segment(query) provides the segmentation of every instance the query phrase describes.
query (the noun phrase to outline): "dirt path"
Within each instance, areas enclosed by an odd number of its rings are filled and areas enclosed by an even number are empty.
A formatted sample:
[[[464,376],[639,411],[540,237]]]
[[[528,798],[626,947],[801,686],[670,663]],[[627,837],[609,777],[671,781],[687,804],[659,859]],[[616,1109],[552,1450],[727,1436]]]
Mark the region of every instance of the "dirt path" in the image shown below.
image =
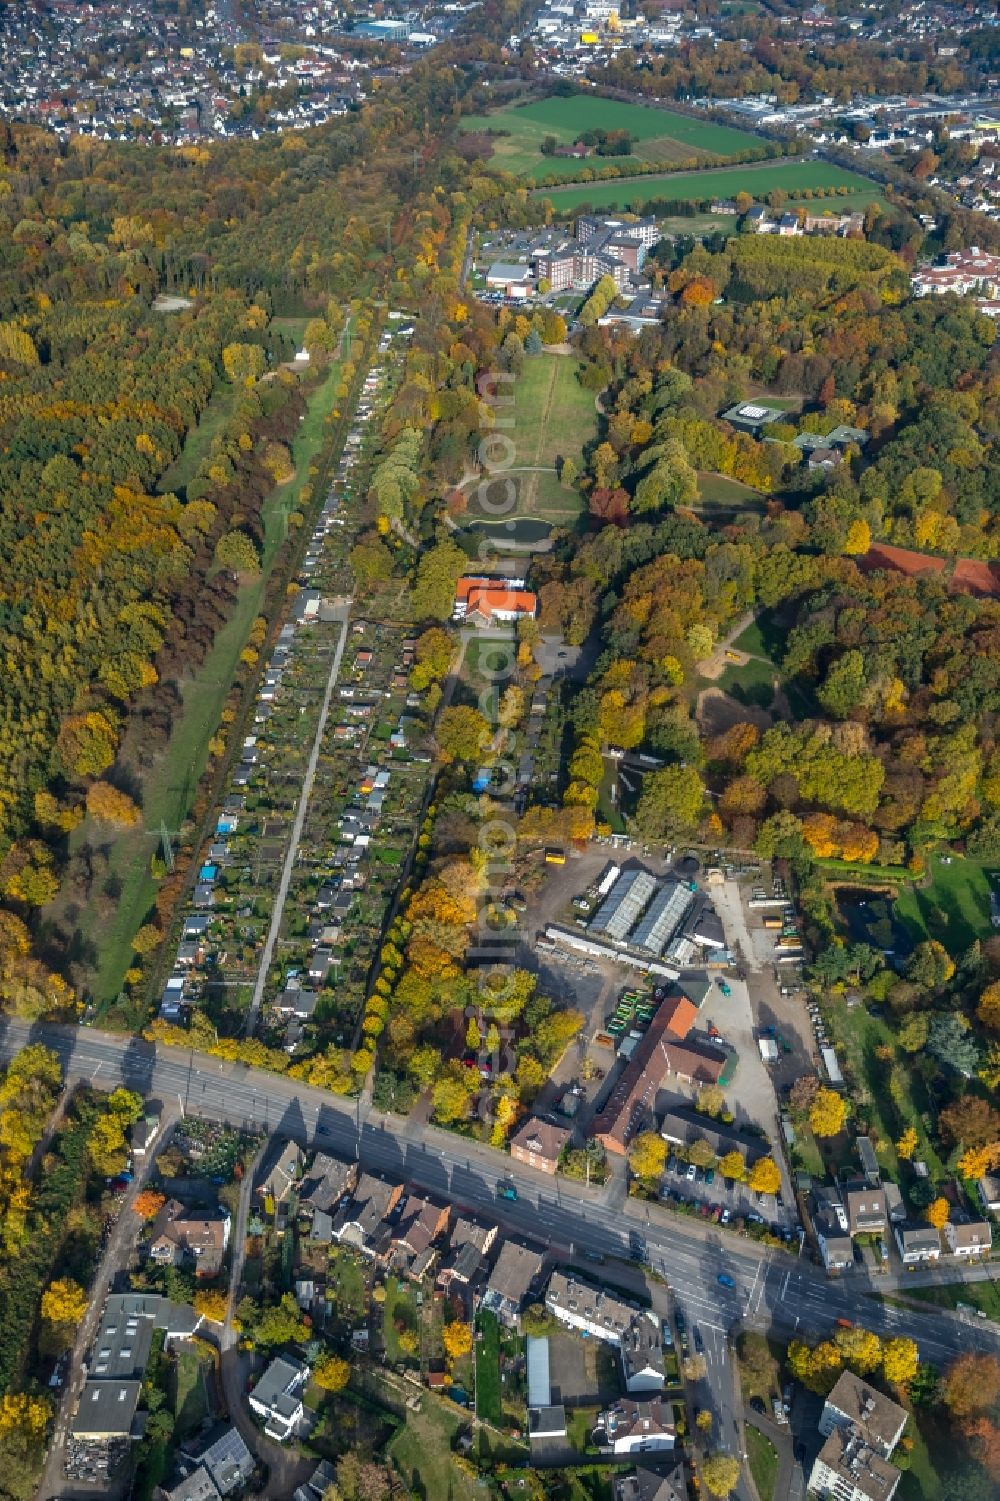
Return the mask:
[[[744,705],[715,686],[702,690],[698,697],[695,714],[696,720],[702,732],[710,736],[722,734],[734,724],[750,722],[763,730],[772,726],[773,717],[770,711],[754,706]]]
[[[734,624],[724,638],[717,643],[710,656],[696,664],[699,675],[704,678],[712,680],[719,678],[725,670],[726,666],[732,664],[744,666],[751,660],[751,654],[742,651],[734,652],[732,656],[727,658],[726,652],[732,650],[732,643],[754,622],[755,612],[749,611]]]

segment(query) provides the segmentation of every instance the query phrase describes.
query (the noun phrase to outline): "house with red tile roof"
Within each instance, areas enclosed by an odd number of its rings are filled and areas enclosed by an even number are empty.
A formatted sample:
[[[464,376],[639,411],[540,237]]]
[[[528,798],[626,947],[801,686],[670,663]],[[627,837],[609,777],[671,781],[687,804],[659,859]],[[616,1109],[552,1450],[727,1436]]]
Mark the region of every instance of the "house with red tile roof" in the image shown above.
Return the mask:
[[[453,618],[473,624],[486,626],[496,623],[509,623],[524,617],[534,617],[537,612],[538,603],[536,594],[524,588],[523,581],[489,577],[469,576],[458,580]]]
[[[687,997],[679,994],[664,999],[602,1110],[593,1123],[592,1135],[610,1152],[620,1156],[624,1155],[644,1116],[652,1111],[657,1092],[672,1069],[670,1051],[672,1046],[684,1043],[697,1018],[697,1009]]]

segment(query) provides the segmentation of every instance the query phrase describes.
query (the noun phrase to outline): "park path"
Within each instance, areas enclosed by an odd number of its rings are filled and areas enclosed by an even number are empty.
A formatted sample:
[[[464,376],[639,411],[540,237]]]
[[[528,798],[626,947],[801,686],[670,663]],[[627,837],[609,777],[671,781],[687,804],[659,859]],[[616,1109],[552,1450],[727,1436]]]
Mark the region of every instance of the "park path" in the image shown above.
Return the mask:
[[[334,690],[338,677],[348,634],[348,623],[352,597],[340,601],[337,610],[341,623],[341,633],[328,678],[311,751],[303,782],[266,941],[262,953],[246,1024],[246,1035],[252,1036],[256,1027],[270,966],[280,929],[293,871],[296,862]]]

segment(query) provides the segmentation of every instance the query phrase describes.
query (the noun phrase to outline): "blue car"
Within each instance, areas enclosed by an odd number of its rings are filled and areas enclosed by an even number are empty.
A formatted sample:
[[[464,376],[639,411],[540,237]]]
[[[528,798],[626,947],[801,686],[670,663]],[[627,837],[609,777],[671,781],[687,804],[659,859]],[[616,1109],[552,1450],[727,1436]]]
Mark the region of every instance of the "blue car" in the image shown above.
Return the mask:
[[[733,1290],[736,1286],[735,1280],[731,1275],[724,1273],[720,1273],[717,1280],[720,1285]]]

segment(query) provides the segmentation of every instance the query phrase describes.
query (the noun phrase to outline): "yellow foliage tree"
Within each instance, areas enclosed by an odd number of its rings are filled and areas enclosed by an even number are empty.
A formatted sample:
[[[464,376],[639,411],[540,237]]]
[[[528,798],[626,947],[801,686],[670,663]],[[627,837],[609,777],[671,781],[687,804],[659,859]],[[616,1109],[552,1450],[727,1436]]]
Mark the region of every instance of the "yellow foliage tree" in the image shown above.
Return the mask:
[[[748,1178],[749,1186],[754,1193],[776,1194],[780,1191],[781,1183],[780,1171],[772,1156],[766,1156],[759,1159],[750,1170]]]
[[[228,1305],[227,1295],[219,1289],[203,1289],[196,1292],[193,1299],[193,1304],[195,1311],[210,1322],[221,1323],[225,1321]]]
[[[919,1352],[917,1344],[914,1340],[904,1337],[897,1337],[884,1342],[882,1349],[882,1372],[887,1381],[899,1386],[907,1386],[913,1379],[919,1366]]]
[[[847,1112],[846,1104],[842,1097],[834,1091],[827,1088],[819,1088],[809,1112],[809,1126],[817,1137],[830,1137],[836,1135],[843,1127]]]
[[[660,1133],[653,1131],[645,1131],[636,1136],[629,1148],[629,1165],[633,1174],[638,1178],[648,1180],[659,1178],[664,1170],[667,1152],[666,1143]]]
[[[977,1016],[981,1024],[989,1030],[1000,1032],[1000,981],[994,981],[985,989],[980,997],[977,1007]]]
[[[940,1231],[948,1223],[949,1215],[949,1203],[944,1197],[937,1197],[926,1210],[926,1221],[934,1228]]]
[[[911,1160],[918,1145],[918,1135],[912,1126],[906,1129],[895,1144],[897,1153],[900,1158],[907,1161]]]
[[[724,1178],[740,1182],[744,1180],[746,1173],[746,1167],[744,1159],[741,1153],[735,1149],[723,1155],[719,1162],[719,1171]]]
[[[861,517],[850,523],[844,545],[844,552],[848,555],[861,555],[867,553],[871,545],[871,532],[868,522]]]
[[[335,1393],[345,1388],[350,1378],[350,1366],[348,1361],[336,1355],[331,1354],[320,1361],[313,1370],[313,1379],[322,1390]]]
[[[471,1327],[466,1323],[458,1321],[453,1321],[446,1324],[442,1331],[442,1341],[445,1352],[450,1361],[454,1361],[471,1352],[473,1343]]]
[[[711,1455],[703,1461],[701,1468],[701,1478],[706,1490],[712,1495],[723,1499],[730,1496],[739,1482],[741,1467],[739,1460],[730,1455],[721,1452]]]
[[[86,800],[87,811],[92,818],[124,827],[133,827],[139,823],[141,818],[140,810],[130,796],[104,781],[96,781],[87,789]]]
[[[42,1295],[41,1310],[42,1318],[51,1325],[78,1324],[85,1313],[88,1301],[86,1292],[77,1282],[70,1278],[62,1278],[52,1282]]]

